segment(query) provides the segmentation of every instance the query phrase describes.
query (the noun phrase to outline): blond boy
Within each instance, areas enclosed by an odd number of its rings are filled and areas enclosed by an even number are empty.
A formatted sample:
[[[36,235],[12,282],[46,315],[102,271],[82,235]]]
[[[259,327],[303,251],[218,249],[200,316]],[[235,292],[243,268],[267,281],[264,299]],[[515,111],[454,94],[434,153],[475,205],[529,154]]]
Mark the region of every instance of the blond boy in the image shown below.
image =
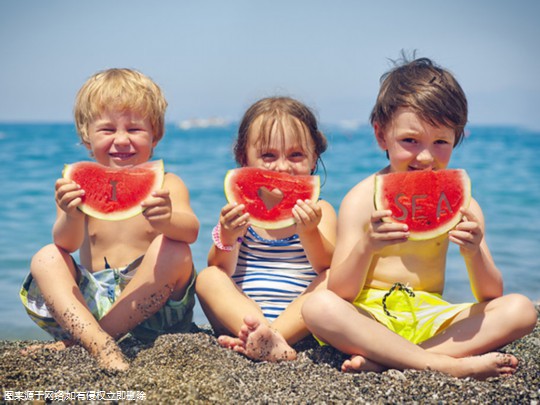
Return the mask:
[[[57,216],[53,228],[53,243],[42,248],[31,260],[31,273],[24,282],[21,297],[30,316],[43,328],[61,342],[49,346],[60,349],[74,343],[82,344],[103,368],[125,370],[129,365],[115,341],[129,332],[143,339],[153,338],[161,333],[186,331],[190,328],[194,301],[194,271],[189,244],[195,242],[200,225],[190,206],[188,190],[182,180],[172,173],[166,173],[163,188],[143,202],[144,213],[123,221],[103,221],[85,215],[78,208],[85,192],[74,182],[61,178],[55,182],[55,198],[57,206]],[[145,75],[131,69],[110,69],[93,75],[78,92],[74,111],[77,129],[83,144],[98,163],[113,168],[119,168],[147,162],[164,133],[164,116],[167,104],[159,87]],[[70,254],[79,250],[80,264],[76,263]]]

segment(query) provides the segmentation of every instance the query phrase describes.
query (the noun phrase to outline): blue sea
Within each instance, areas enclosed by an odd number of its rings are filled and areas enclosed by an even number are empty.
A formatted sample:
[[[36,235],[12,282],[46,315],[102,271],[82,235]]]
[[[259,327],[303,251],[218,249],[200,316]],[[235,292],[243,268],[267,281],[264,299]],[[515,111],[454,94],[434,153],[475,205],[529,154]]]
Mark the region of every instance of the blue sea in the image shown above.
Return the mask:
[[[0,340],[49,338],[26,315],[18,295],[20,284],[27,273],[32,255],[42,246],[51,242],[51,228],[55,218],[54,195],[54,182],[60,176],[64,163],[90,159],[86,150],[80,143],[72,124],[0,124],[0,175],[2,183],[0,190]],[[486,237],[496,262],[503,273],[506,293],[519,292],[536,301],[540,298],[540,215],[536,217],[533,210],[540,208],[540,134],[513,127],[468,127],[469,136],[454,152],[450,167],[466,169],[472,179],[473,195],[483,207],[487,225]],[[169,124],[165,136],[156,149],[154,157],[165,160],[166,170],[179,174],[190,190],[192,205],[201,223],[200,237],[192,247],[197,271],[205,267],[207,253],[211,243],[211,230],[217,221],[220,209],[225,202],[222,187],[225,171],[236,166],[231,155],[236,126],[184,130]],[[324,128],[329,141],[329,150],[322,156],[327,170],[320,173],[323,181],[322,196],[337,209],[346,192],[359,181],[386,164],[386,157],[376,146],[371,129],[367,127],[347,131],[330,125]],[[449,251],[445,296],[449,301],[472,301],[466,269],[456,246]],[[197,304],[194,321],[199,324],[208,322]]]

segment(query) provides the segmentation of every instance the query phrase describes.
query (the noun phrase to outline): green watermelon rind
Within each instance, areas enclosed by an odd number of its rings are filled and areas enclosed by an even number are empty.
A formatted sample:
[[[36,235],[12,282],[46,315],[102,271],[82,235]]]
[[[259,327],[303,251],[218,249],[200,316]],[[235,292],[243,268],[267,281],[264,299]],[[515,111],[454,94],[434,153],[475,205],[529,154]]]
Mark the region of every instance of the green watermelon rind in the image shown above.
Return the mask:
[[[129,219],[143,212],[145,209],[139,204],[150,196],[152,192],[156,191],[162,188],[165,176],[163,160],[154,160],[132,167],[137,169],[148,167],[148,170],[154,171],[156,175],[154,184],[148,194],[140,198],[140,202],[129,208],[122,210],[118,210],[114,212],[105,213],[94,208],[83,202],[78,208],[80,211],[89,216],[97,219],[109,221],[117,221]],[[99,164],[95,162],[78,162],[70,164],[65,164],[62,174],[63,178],[71,179],[72,171],[76,166],[78,164],[82,163]]]
[[[451,220],[434,229],[423,231],[409,231],[409,240],[418,241],[433,239],[447,233],[451,230],[461,221],[463,216],[459,210],[458,210]],[[465,193],[465,197],[461,208],[468,208],[472,199],[471,192],[471,182],[469,177],[465,170],[461,169],[445,169],[447,172],[452,171],[458,173],[462,182],[462,187]],[[387,209],[384,201],[380,197],[384,194],[382,193],[383,179],[383,175],[375,175],[375,189],[374,196],[375,208],[378,210]],[[386,217],[382,220],[386,222],[402,223],[390,217]]]
[[[271,177],[274,173],[280,176],[284,174],[263,169],[258,169],[245,167],[228,170],[224,179],[224,191],[226,198],[229,203],[233,203],[242,204],[242,201],[235,198],[235,193],[232,187],[234,183],[234,177],[236,173],[241,170],[258,170],[262,171]],[[292,207],[290,216],[281,220],[265,220],[261,218],[256,218],[250,212],[250,217],[249,221],[251,225],[256,227],[270,230],[275,229],[280,229],[295,225],[295,221],[292,212]],[[298,181],[302,181],[309,179],[313,188],[313,192],[309,198],[312,201],[318,201],[320,194],[320,177],[317,175],[288,175],[291,180]],[[246,212],[249,212],[249,207],[246,207]]]

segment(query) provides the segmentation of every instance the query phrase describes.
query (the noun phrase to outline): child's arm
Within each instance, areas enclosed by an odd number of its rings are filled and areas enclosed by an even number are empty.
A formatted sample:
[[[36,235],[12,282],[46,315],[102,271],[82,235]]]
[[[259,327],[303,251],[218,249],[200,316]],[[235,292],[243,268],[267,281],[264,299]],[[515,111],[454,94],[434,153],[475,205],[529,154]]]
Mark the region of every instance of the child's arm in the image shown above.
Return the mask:
[[[85,216],[81,211],[76,208],[81,204],[84,191],[75,182],[61,178],[56,181],[55,186],[55,199],[57,206],[57,216],[52,231],[54,243],[60,248],[70,253],[76,251],[82,244],[84,240],[84,224]]]
[[[480,302],[496,298],[501,296],[503,292],[503,283],[501,273],[496,266],[488,248],[484,235],[484,231],[485,223],[481,208],[475,200],[472,200],[469,208],[461,210],[464,216],[462,222],[457,225],[455,229],[449,232],[449,240],[460,246],[460,251],[465,261],[469,276],[472,291],[476,299]]]
[[[364,286],[373,259],[384,247],[406,241],[409,235],[405,225],[381,221],[385,217],[391,215],[391,211],[375,211],[373,204],[373,175],[358,185],[349,192],[342,202],[338,218],[338,231],[336,247],[332,262],[328,284],[328,288],[346,300],[353,301]]]
[[[198,236],[199,226],[199,222],[190,205],[189,196],[189,192],[183,181],[178,177],[171,173],[166,173],[163,189],[157,191],[141,205],[145,208],[143,215],[155,229],[170,239],[178,241],[182,241],[190,244],[195,242]]]
[[[218,239],[222,245],[232,247],[232,250],[228,251],[220,249],[213,243],[208,256],[208,266],[216,266],[223,270],[227,275],[232,276],[236,268],[238,258],[239,246],[238,239],[244,236],[249,225],[249,213],[243,213],[244,205],[228,204],[222,208],[220,214],[219,225],[216,230]]]
[[[319,273],[329,268],[330,266],[335,247],[337,220],[335,211],[331,205],[327,202],[322,200],[315,204],[309,200],[303,201],[299,200],[293,209],[293,213],[296,223],[296,229],[303,247],[310,262],[315,272]]]

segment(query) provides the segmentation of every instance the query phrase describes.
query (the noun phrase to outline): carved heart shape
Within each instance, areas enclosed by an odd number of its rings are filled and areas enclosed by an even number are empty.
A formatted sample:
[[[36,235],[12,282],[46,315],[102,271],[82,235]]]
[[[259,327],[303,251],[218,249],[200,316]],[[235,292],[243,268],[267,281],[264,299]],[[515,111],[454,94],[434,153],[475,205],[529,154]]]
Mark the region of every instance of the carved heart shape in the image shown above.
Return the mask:
[[[260,197],[264,204],[267,210],[270,210],[277,205],[283,200],[284,196],[282,191],[276,188],[270,190],[264,186],[259,188],[257,192],[258,196]]]

